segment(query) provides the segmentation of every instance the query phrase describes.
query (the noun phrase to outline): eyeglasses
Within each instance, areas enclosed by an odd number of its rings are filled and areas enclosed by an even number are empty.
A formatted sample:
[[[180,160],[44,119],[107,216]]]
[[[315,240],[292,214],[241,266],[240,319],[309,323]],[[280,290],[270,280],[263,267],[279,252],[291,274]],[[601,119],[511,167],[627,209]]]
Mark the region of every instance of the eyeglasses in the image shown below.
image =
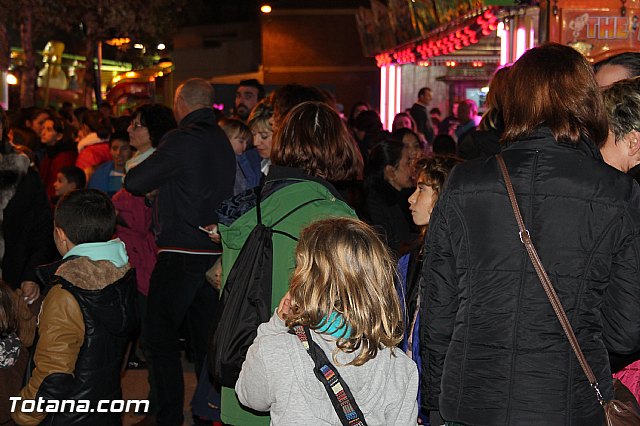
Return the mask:
[[[131,126],[132,129],[137,130],[138,128],[145,127],[143,124],[139,123],[131,122],[130,126]]]

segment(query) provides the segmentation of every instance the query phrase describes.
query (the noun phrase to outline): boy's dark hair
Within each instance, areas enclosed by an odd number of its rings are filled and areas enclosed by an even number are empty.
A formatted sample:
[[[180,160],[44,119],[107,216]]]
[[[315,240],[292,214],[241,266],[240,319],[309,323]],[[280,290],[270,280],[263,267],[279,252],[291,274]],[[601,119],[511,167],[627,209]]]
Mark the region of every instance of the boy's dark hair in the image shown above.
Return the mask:
[[[63,230],[73,244],[78,244],[109,241],[115,232],[116,216],[115,208],[108,196],[99,190],[91,189],[81,189],[62,196],[55,209],[54,220],[55,225]]]
[[[86,176],[83,170],[75,166],[68,166],[60,168],[59,173],[63,174],[69,183],[75,183],[77,189],[84,189],[86,185]]]
[[[115,132],[111,134],[109,141],[109,146],[110,148],[114,140],[118,140],[125,141],[129,143],[130,143],[130,137],[128,132],[124,131],[118,131],[120,132]]]

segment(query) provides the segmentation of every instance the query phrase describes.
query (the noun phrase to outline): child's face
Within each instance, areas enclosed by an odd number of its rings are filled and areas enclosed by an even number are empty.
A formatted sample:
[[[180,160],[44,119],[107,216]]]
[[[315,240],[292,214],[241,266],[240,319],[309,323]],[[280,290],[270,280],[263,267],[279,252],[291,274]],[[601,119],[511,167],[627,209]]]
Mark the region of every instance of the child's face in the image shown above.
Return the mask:
[[[431,214],[437,198],[437,194],[433,187],[426,182],[424,174],[422,174],[418,181],[416,189],[412,195],[408,199],[414,223],[419,226],[423,226],[429,224]]]
[[[55,195],[58,196],[66,195],[74,190],[78,189],[75,183],[69,182],[64,174],[58,172],[57,178],[54,184]]]
[[[233,136],[229,139],[232,147],[236,155],[240,155],[244,153],[247,147],[248,141],[248,139],[244,137],[238,132]]]
[[[125,164],[127,160],[131,158],[132,154],[129,142],[120,139],[116,139],[111,142],[110,151],[112,157],[114,162],[114,168],[117,170],[123,170]]]

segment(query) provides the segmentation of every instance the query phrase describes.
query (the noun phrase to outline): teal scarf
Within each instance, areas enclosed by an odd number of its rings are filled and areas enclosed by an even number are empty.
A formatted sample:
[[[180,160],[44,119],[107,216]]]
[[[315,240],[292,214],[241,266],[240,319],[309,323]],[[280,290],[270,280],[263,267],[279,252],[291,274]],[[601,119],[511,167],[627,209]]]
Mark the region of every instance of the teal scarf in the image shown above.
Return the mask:
[[[332,312],[327,319],[326,315],[320,323],[322,326],[317,329],[317,332],[324,333],[337,338],[343,338],[348,339],[351,334],[351,328],[344,320],[341,314],[336,312]]]
[[[125,266],[128,262],[128,258],[125,245],[120,239],[117,238],[106,242],[86,243],[76,245],[62,257],[65,259],[71,256],[80,256],[87,257],[94,261],[103,260],[111,261],[118,268]]]

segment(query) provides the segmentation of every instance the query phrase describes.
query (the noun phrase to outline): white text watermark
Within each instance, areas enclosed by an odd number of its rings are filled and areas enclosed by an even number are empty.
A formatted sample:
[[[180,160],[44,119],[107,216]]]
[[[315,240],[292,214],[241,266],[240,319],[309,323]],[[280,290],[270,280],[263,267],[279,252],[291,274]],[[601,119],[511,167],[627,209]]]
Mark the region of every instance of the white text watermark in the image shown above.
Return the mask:
[[[100,400],[92,405],[92,401],[88,400],[63,400],[45,399],[41,397],[37,399],[23,399],[17,396],[9,398],[11,402],[11,412],[20,411],[26,413],[60,413],[64,412],[87,413],[121,413],[128,412],[147,413],[149,410],[149,400]]]

